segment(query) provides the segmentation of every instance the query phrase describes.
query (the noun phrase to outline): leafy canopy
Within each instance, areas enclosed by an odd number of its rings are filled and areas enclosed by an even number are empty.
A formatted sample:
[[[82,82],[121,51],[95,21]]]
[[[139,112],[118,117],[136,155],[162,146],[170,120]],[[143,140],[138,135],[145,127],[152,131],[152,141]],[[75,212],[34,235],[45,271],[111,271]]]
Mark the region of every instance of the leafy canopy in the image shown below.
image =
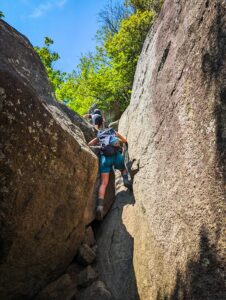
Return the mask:
[[[1,10],[0,12],[0,19],[5,18],[5,16],[3,12]]]
[[[139,11],[132,15],[128,18],[122,21],[121,26],[119,32],[107,41],[105,45],[108,54],[111,59],[112,63],[112,68],[115,69],[120,76],[121,84],[125,86],[127,90],[127,102],[128,102],[130,95],[130,91],[132,87],[133,80],[137,62],[142,48],[145,37],[150,28],[153,23],[155,17],[155,13],[151,11],[147,11],[141,12]],[[129,103],[124,103],[127,105]]]
[[[134,76],[138,59],[146,36],[150,28],[153,24],[162,6],[163,0],[125,0],[124,4],[116,3],[110,0],[107,6],[100,12],[99,21],[101,25],[96,35],[97,44],[95,53],[90,53],[81,56],[79,64],[75,70],[68,74],[62,73],[58,70],[54,70],[53,65],[59,58],[59,54],[50,50],[53,41],[49,38],[45,38],[44,46],[35,48],[44,64],[51,83],[54,89],[56,96],[59,101],[64,101],[67,105],[80,114],[85,114],[93,103],[97,103],[99,107],[107,112],[112,110],[119,115],[129,104]]]
[[[125,0],[125,5],[128,6],[132,7],[135,11],[139,10],[140,11],[151,11],[151,10],[157,13],[159,13],[163,4],[164,0]]]
[[[48,77],[54,91],[55,91],[60,88],[60,87],[64,80],[65,74],[66,73],[63,73],[58,70],[54,70],[54,62],[55,62],[60,59],[60,57],[58,53],[50,50],[50,46],[54,44],[54,41],[50,38],[45,36],[44,41],[44,45],[45,46],[41,47],[36,46],[34,49],[38,54],[41,59],[42,62],[45,67]]]

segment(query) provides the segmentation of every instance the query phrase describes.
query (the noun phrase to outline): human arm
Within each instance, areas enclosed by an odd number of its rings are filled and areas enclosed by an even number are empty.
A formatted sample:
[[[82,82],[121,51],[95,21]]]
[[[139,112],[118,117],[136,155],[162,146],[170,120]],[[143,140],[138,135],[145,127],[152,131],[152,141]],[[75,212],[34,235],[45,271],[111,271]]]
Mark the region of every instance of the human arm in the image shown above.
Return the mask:
[[[120,134],[116,131],[115,130],[116,135],[122,142],[123,143],[127,143],[127,140]]]
[[[89,142],[88,145],[88,146],[92,146],[97,145],[99,140],[97,139],[99,138],[95,138]]]
[[[91,118],[91,115],[90,114],[87,114],[83,115],[83,118]]]
[[[121,141],[124,145],[123,150],[123,154],[127,149],[128,151],[128,142],[127,141],[122,135],[115,131],[116,133],[116,135]]]

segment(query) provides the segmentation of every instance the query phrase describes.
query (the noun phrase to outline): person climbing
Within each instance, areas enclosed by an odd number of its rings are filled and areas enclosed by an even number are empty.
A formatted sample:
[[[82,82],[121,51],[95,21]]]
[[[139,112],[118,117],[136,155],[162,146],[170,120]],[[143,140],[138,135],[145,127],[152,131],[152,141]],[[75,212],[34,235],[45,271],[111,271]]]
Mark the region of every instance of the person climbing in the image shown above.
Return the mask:
[[[94,146],[98,144],[100,145],[100,152],[98,156],[99,158],[99,170],[101,177],[101,183],[98,192],[98,201],[96,213],[97,220],[103,220],[103,213],[104,199],[108,182],[109,182],[110,172],[113,171],[113,166],[115,170],[116,169],[120,170],[123,178],[123,182],[126,187],[130,189],[133,187],[128,177],[128,173],[125,166],[124,160],[124,156],[122,153],[122,149],[120,145],[120,141],[128,147],[127,140],[123,136],[113,129],[111,128],[104,130],[97,132],[97,137],[92,140],[88,143],[88,146]]]
[[[97,108],[93,109],[95,110],[90,110],[88,114],[83,115],[84,118],[88,118],[92,120],[92,123],[94,127],[98,130],[102,127],[105,127],[105,119],[102,115],[101,110]]]

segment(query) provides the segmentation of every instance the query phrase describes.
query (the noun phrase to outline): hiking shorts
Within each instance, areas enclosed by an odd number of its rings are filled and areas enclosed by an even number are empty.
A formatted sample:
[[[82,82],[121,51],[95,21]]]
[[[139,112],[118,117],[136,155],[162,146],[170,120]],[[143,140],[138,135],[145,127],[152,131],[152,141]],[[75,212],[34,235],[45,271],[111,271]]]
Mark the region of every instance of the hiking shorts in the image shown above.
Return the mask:
[[[112,170],[113,172],[113,165],[114,167],[114,168],[120,170],[124,170],[125,168],[124,157],[121,152],[118,151],[115,155],[111,156],[99,155],[99,172],[102,173],[110,173]]]
[[[102,116],[98,114],[95,114],[91,116],[93,125],[95,125],[102,126],[103,122],[103,120]]]

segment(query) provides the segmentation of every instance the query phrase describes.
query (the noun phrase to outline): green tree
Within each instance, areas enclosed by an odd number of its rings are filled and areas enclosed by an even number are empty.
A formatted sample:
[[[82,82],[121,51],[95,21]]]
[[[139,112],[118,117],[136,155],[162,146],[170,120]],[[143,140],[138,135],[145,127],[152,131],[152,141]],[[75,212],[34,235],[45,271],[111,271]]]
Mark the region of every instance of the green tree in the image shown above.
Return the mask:
[[[1,10],[0,12],[0,19],[5,18],[5,16],[3,12]]]
[[[54,41],[50,38],[45,36],[44,41],[44,46],[42,47],[37,47],[39,46],[34,47],[35,50],[38,54],[42,62],[45,67],[48,77],[54,91],[54,92],[58,89],[59,89],[64,80],[64,78],[66,74],[54,69],[54,63],[60,59],[59,53],[51,51],[50,46],[54,44]]]
[[[118,6],[112,7],[112,1],[110,4],[101,14],[102,22],[102,34],[99,34],[99,42],[100,46],[97,47],[95,55],[91,53],[82,56],[76,72],[70,74],[57,92],[57,98],[66,101],[70,107],[81,114],[86,112],[92,103],[97,102],[100,107],[106,111],[111,110],[119,110],[124,111],[128,105],[130,100],[133,81],[137,63],[145,38],[157,15],[154,10],[125,10],[122,15]]]
[[[114,3],[112,2],[114,1],[110,0],[109,1],[105,7],[100,12],[98,16],[98,20],[101,25],[100,29],[98,30],[96,35],[96,39],[102,44],[110,37],[111,37],[118,32],[121,24],[122,20],[128,17],[131,13],[130,9],[124,5],[118,2]]]
[[[81,114],[86,113],[91,105],[95,102],[99,102],[99,107],[105,109],[109,106],[110,98],[112,94],[111,86],[109,86],[112,76],[108,74],[111,73],[111,69],[106,63],[103,56],[99,53],[94,56],[94,55],[90,53],[87,55],[81,57],[77,70],[68,75],[64,82],[61,86],[61,88],[56,91],[56,95],[58,99],[64,101],[74,110]]]
[[[133,8],[136,12],[137,10],[142,11],[149,11],[151,10],[157,12],[155,13],[159,13],[161,9],[162,5],[164,1],[165,0],[125,0],[125,6],[129,6]]]
[[[56,91],[56,95],[59,100],[62,100],[67,103],[67,105],[78,113],[82,114],[86,113],[89,107],[95,100],[95,95],[92,89],[90,89],[90,83],[91,77],[93,73],[93,67],[91,58],[89,56],[85,57],[85,56],[81,58],[80,64],[77,69],[78,70],[73,72],[67,76],[64,82],[61,86],[61,88]]]
[[[122,23],[119,32],[106,42],[105,46],[108,54],[111,59],[112,63],[112,67],[117,75],[118,79],[118,91],[122,91],[121,102],[125,104],[122,106],[123,111],[129,102],[132,86],[137,63],[143,44],[145,38],[148,32],[154,21],[155,17],[155,13],[152,11],[146,11],[142,12],[138,11],[138,12],[132,15],[128,18],[122,21]]]
[[[75,71],[66,75],[53,69],[53,63],[59,59],[58,53],[50,51],[50,47],[54,42],[49,38],[45,38],[45,43],[43,48],[36,47],[36,50],[39,54],[46,68],[47,73],[54,88],[57,99],[65,102],[67,105],[80,114],[85,114],[93,103],[98,103],[99,107],[106,111],[124,111],[129,103],[136,66],[145,38],[150,28],[153,24],[162,4],[163,0],[126,0],[124,5],[117,3],[113,5],[111,0],[109,4],[101,11],[100,16],[101,27],[97,34],[97,45],[95,53],[90,53],[81,56],[80,62]]]

